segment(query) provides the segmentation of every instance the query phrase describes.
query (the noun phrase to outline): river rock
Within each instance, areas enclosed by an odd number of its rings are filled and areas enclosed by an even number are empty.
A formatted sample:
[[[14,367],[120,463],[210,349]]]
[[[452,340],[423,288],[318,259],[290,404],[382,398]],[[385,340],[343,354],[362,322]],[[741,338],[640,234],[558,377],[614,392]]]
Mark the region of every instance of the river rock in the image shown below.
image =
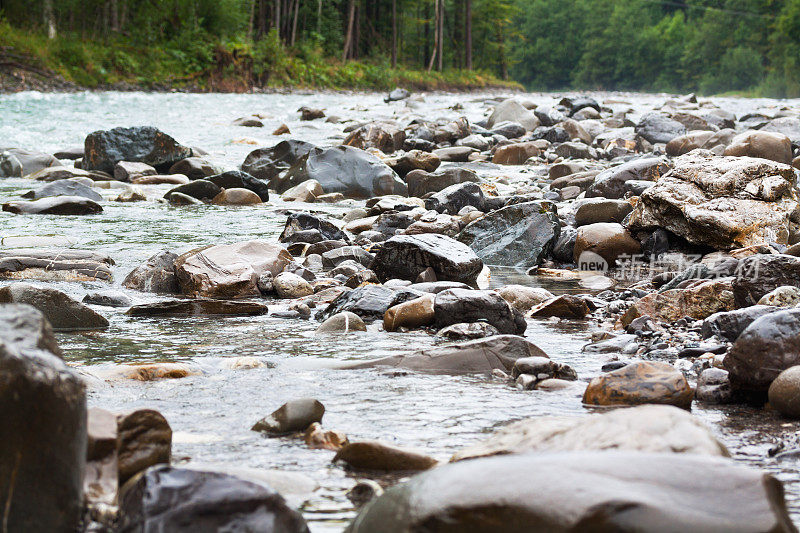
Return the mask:
[[[491,129],[497,124],[508,121],[516,122],[522,125],[526,130],[531,131],[537,128],[540,124],[539,120],[531,111],[527,109],[514,99],[507,99],[496,106],[487,121],[487,127]]]
[[[394,194],[407,195],[407,186],[394,171],[374,156],[362,150],[347,146],[339,146],[327,149],[314,148],[296,162],[282,178],[274,178],[270,183],[280,194],[302,182],[311,179],[318,181],[326,193],[340,193],[351,198],[369,198],[377,196]]]
[[[258,195],[261,200],[265,202],[269,200],[268,183],[256,178],[246,172],[237,170],[233,170],[205,178],[207,180],[221,188],[226,190],[235,189],[246,189],[253,192]]]
[[[779,310],[770,306],[757,305],[731,311],[726,311],[715,313],[706,318],[703,322],[701,331],[703,338],[708,338],[716,335],[730,342],[734,342],[745,329],[753,322],[760,317]]]
[[[729,156],[761,158],[770,160],[785,164],[791,164],[792,160],[792,143],[790,139],[783,134],[765,131],[746,131],[733,138],[725,150],[724,155]]]
[[[55,330],[69,330],[100,329],[108,327],[109,323],[107,319],[86,306],[60,291],[49,287],[39,287],[24,283],[16,283],[0,288],[0,303],[7,303],[28,304],[41,311]]]
[[[133,300],[122,292],[111,290],[105,291],[94,291],[86,294],[82,300],[82,303],[107,307],[121,308],[133,306]]]
[[[408,301],[388,309],[384,315],[383,322],[384,329],[389,332],[396,331],[400,328],[415,328],[433,324],[435,319],[434,304],[435,294],[426,294],[419,298]]]
[[[720,368],[712,367],[703,370],[698,378],[697,385],[695,392],[696,401],[713,404],[725,404],[730,403],[733,399],[730,383],[729,372]]]
[[[319,233],[319,241],[314,242],[331,241],[340,241],[349,242],[349,238],[344,232],[331,222],[320,216],[316,216],[309,213],[299,212],[288,214],[284,229],[279,238],[279,242],[311,242],[309,241],[302,241],[292,237],[301,232],[313,231]],[[320,253],[316,251],[312,253]]]
[[[317,147],[313,144],[303,141],[291,139],[279,143],[271,148],[261,148],[249,153],[241,166],[241,170],[261,180],[271,180],[283,171],[287,170],[311,150]]]
[[[470,182],[463,183],[450,186],[431,196],[425,200],[425,208],[429,210],[455,215],[461,211],[464,207],[470,206],[480,210],[486,210],[486,203],[483,192],[478,184]]]
[[[263,127],[264,125],[260,117],[252,115],[248,116],[236,118],[231,124],[235,126],[250,127]]]
[[[552,203],[544,201],[534,201],[510,205],[491,212],[467,225],[458,236],[458,240],[471,248],[485,264],[493,266],[503,266],[527,269],[541,263],[550,253],[560,233],[560,224],[555,207]]]
[[[315,180],[307,180],[288,190],[281,195],[282,200],[287,201],[295,201],[312,203],[316,201],[317,197],[321,196],[325,194],[321,185]]]
[[[262,200],[257,194],[250,190],[242,188],[234,188],[230,189],[224,189],[212,199],[211,203],[215,205],[232,206],[240,206],[261,204]]]
[[[308,527],[300,514],[287,506],[283,497],[267,485],[244,480],[224,473],[208,472],[164,466],[152,467],[121,490],[119,501],[120,514],[119,533],[131,533],[141,531],[169,531],[173,533],[195,533],[199,531],[256,531],[294,533],[308,533]]]
[[[4,435],[0,443],[0,494],[3,504],[3,529],[7,531],[77,531],[83,507],[82,484],[86,459],[86,399],[84,381],[56,355],[46,349],[57,347],[42,315],[28,306],[0,305],[0,417],[3,421]]]
[[[197,300],[170,300],[132,306],[125,314],[131,316],[146,317],[173,316],[256,316],[268,314],[268,307],[262,304],[250,302],[199,299]]]
[[[217,167],[205,159],[200,157],[188,157],[177,162],[170,167],[168,171],[170,175],[178,174],[186,176],[191,180],[196,180],[219,174],[222,171]]]
[[[469,323],[459,323],[448,326],[440,330],[436,334],[437,337],[453,341],[460,340],[469,340],[480,339],[501,334],[494,326],[486,322],[471,322]]]
[[[450,289],[436,294],[434,305],[434,326],[440,328],[459,323],[485,321],[492,325],[504,334],[523,334],[526,328],[523,316],[512,308],[509,303],[495,291],[482,291],[466,289]]]
[[[564,294],[544,301],[531,308],[527,316],[533,318],[548,318],[552,317],[582,319],[591,313],[591,309],[584,298],[574,295]]]
[[[612,167],[596,175],[593,183],[586,191],[586,198],[599,197],[614,199],[623,198],[627,190],[626,183],[630,181],[644,180],[649,181],[656,181],[671,169],[671,164],[662,158],[644,158],[625,163],[616,167]]]
[[[309,121],[319,119],[325,117],[325,113],[322,109],[312,108],[305,106],[303,106],[297,110],[301,113],[300,120],[305,121]]]
[[[445,189],[450,186],[467,182],[479,182],[480,178],[471,170],[459,167],[451,167],[434,173],[430,173],[420,170],[414,170],[408,173],[405,177],[408,187],[410,196],[417,197],[422,197],[429,193],[436,193]]]
[[[102,206],[96,202],[82,196],[56,196],[54,197],[47,197],[32,201],[13,201],[5,203],[1,206],[3,211],[19,214],[67,215],[89,215],[101,213],[103,210]]]
[[[109,174],[98,171],[91,172],[73,167],[55,166],[50,166],[42,169],[28,176],[36,181],[51,182],[69,179],[79,182],[86,180],[107,180],[112,178]]]
[[[534,452],[539,453],[554,452],[615,450],[654,453],[674,453],[729,457],[728,450],[701,421],[683,409],[667,405],[643,405],[624,409],[616,409],[606,413],[580,417],[551,416],[530,418],[515,422],[494,433],[487,439],[459,451],[451,458],[451,462],[488,456]]]
[[[447,236],[435,234],[424,234],[422,235],[399,235],[385,241],[378,251],[370,268],[383,282],[394,278],[415,281],[421,272],[431,267],[438,281],[453,281],[474,284],[483,268],[483,262],[469,247]]]
[[[430,469],[438,464],[436,460],[417,451],[404,449],[377,441],[363,441],[350,443],[340,449],[334,457],[333,462],[341,461],[351,469],[360,470],[387,471],[418,471]]]
[[[0,279],[38,279],[44,281],[90,281],[95,280],[110,281],[112,277],[110,266],[114,265],[114,261],[107,255],[92,251],[73,249],[57,249],[33,249],[0,251]]]
[[[416,170],[420,170],[427,173],[432,173],[440,166],[441,160],[434,154],[417,150],[411,150],[403,155],[387,163],[391,168],[401,176],[405,176],[410,172]]]
[[[436,149],[431,152],[443,162],[468,162],[470,158],[473,154],[477,153],[476,149],[466,146],[451,146],[453,147],[448,147]]]
[[[375,148],[387,154],[391,154],[398,150],[402,149],[406,136],[405,132],[399,128],[394,124],[387,122],[374,122],[362,126],[352,131],[341,144],[364,150]]]
[[[468,374],[490,374],[496,369],[509,373],[517,359],[529,357],[548,357],[546,353],[534,344],[521,336],[511,335],[499,335],[486,338],[443,347],[426,349],[403,355],[397,355],[361,362],[344,364],[339,368],[348,369],[356,369],[380,367],[391,367],[433,374],[455,375]]]
[[[627,215],[632,211],[632,206],[628,201],[612,199],[591,198],[583,201],[578,206],[575,212],[575,226],[583,226],[596,223],[622,223]]]
[[[324,405],[316,399],[310,398],[304,398],[287,402],[268,416],[258,421],[251,429],[255,431],[264,432],[271,436],[279,436],[304,431],[313,423],[321,423],[325,410]]]
[[[641,244],[628,233],[623,226],[617,223],[593,223],[578,228],[575,243],[573,249],[574,262],[582,269],[588,269],[581,264],[593,261],[598,256],[610,266],[614,265],[618,258],[628,259],[641,252]]]
[[[756,305],[762,297],[779,287],[786,286],[800,286],[800,258],[782,254],[757,254],[740,260],[733,283],[733,290],[736,306],[740,308]]]
[[[689,409],[695,393],[682,373],[667,363],[655,361],[637,361],[617,370],[603,374],[592,379],[584,393],[583,402],[588,405],[619,405],[666,404]]]
[[[529,159],[540,155],[541,151],[536,141],[518,143],[510,144],[497,148],[492,158],[492,163],[503,165],[522,165]]]
[[[120,486],[135,475],[151,466],[158,464],[169,464],[171,459],[172,431],[168,422],[159,412],[149,409],[141,409],[117,417],[117,458],[119,482]]]
[[[148,259],[146,263],[136,268],[127,276],[123,282],[124,287],[144,292],[149,292],[169,294],[178,294],[180,290],[177,279],[175,275],[175,262],[179,256],[167,250],[163,250]]]
[[[684,125],[664,115],[657,113],[646,113],[640,120],[636,127],[636,134],[653,144],[660,143],[668,143],[675,138],[685,134],[686,130]]]
[[[322,323],[316,330],[316,334],[329,333],[347,333],[357,331],[366,331],[366,326],[361,318],[354,313],[346,311],[331,316]]]
[[[253,240],[227,245],[219,245],[191,251],[178,257],[175,261],[175,272],[181,291],[188,296],[218,298],[226,299],[261,296],[257,284],[258,278],[267,271],[276,277],[292,261],[292,257],[282,246],[264,241]]]
[[[163,197],[173,204],[173,196],[180,195],[184,195],[201,201],[210,202],[222,192],[222,188],[206,179],[199,179],[186,184],[180,185],[168,191]]]
[[[32,200],[36,200],[48,197],[66,196],[86,198],[95,202],[99,202],[103,200],[102,196],[90,187],[76,181],[69,179],[65,179],[50,183],[38,189],[26,192],[20,197]]]
[[[786,417],[795,419],[800,417],[800,366],[794,366],[782,371],[771,384],[768,390],[768,397],[770,406]]]
[[[44,169],[50,167],[61,166],[60,161],[52,155],[46,153],[15,148],[11,148],[4,150],[0,149],[0,177],[21,177],[31,175]]]
[[[307,281],[298,275],[290,272],[282,272],[273,279],[273,286],[279,298],[298,298],[310,295],[314,293],[313,289]]]
[[[800,309],[790,309],[770,313],[755,320],[740,334],[723,360],[724,368],[729,371],[731,386],[734,390],[762,394],[766,392],[773,381],[783,371],[800,363]]]
[[[727,459],[687,454],[661,454],[603,451],[512,455],[484,458],[450,464],[426,472],[388,490],[381,496],[366,505],[350,525],[348,533],[395,533],[426,530],[442,533],[503,531],[509,533],[588,531],[774,531],[791,532],[795,529],[788,514],[780,481],[768,474],[740,466]]]
[[[684,317],[690,317],[696,319],[704,319],[716,313],[731,311],[735,308],[731,277],[709,280],[698,280],[681,289],[671,289],[661,292],[651,293],[637,300],[633,304],[620,319],[622,324],[626,327],[635,319],[642,316],[649,316],[661,322],[670,323]]]
[[[120,161],[141,162],[166,171],[175,163],[192,155],[192,149],[179,144],[175,139],[153,127],[139,127],[125,128],[119,127],[110,130],[93,132],[87,136],[84,144],[85,154],[82,165],[85,170],[101,170],[113,174],[115,165]]]
[[[795,286],[783,286],[775,289],[761,297],[758,302],[758,305],[772,306],[777,307],[793,307],[800,304],[800,288]]]
[[[555,297],[552,293],[545,289],[540,287],[532,287],[521,285],[508,285],[496,289],[498,293],[518,311],[526,314],[530,309],[537,305]]]
[[[114,165],[113,174],[115,180],[126,182],[132,182],[133,179],[145,176],[156,175],[158,172],[154,167],[148,164],[140,162],[119,161]]]

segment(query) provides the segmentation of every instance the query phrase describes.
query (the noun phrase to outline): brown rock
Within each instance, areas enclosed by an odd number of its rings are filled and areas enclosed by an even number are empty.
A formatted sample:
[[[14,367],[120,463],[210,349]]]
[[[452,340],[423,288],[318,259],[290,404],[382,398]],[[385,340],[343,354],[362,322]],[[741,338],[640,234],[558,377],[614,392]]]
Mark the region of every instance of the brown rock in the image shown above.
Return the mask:
[[[492,163],[504,165],[522,165],[530,158],[540,155],[541,151],[533,142],[523,142],[502,146],[496,150],[492,159]]]
[[[583,396],[583,403],[590,405],[619,405],[666,404],[689,409],[695,393],[682,373],[667,363],[652,361],[639,361],[628,365],[620,369],[595,377],[589,384]]]
[[[621,318],[622,325],[626,327],[636,318],[646,315],[662,322],[672,322],[686,316],[697,319],[704,319],[717,312],[735,310],[735,306],[732,282],[732,278],[722,278],[715,280],[701,280],[683,289],[671,289],[663,292],[650,294],[641,298],[635,302]]]
[[[550,299],[532,308],[527,316],[534,318],[543,318],[552,317],[581,319],[586,317],[591,311],[586,301],[582,297],[566,294]]]
[[[587,256],[581,257],[584,252],[591,252],[598,255],[608,263],[611,267],[620,256],[628,256],[637,254],[641,252],[641,244],[631,236],[620,223],[595,223],[579,227],[574,248],[574,260],[582,270],[581,262],[585,262]]]
[[[742,157],[742,156],[762,158],[786,164],[791,164],[792,160],[792,144],[790,139],[786,136],[779,133],[763,131],[746,131],[734,137],[730,144],[725,150],[724,155]]]
[[[304,438],[307,445],[313,449],[324,449],[333,451],[337,451],[349,443],[347,436],[343,432],[331,430],[323,430],[321,424],[315,422],[307,429]]]
[[[377,441],[362,441],[348,444],[339,450],[335,456],[333,462],[341,461],[347,464],[350,468],[358,470],[403,471],[418,471],[430,469],[438,463],[435,459],[418,452],[396,447]]]
[[[240,188],[233,188],[229,189],[223,189],[218,195],[213,198],[212,203],[215,205],[251,205],[263,203],[262,202],[261,198],[254,192],[248,189]]]
[[[400,327],[411,328],[416,328],[433,324],[435,318],[434,309],[435,294],[427,294],[421,297],[395,306],[388,309],[384,315],[384,319],[383,323],[385,331],[397,331]]]
[[[117,417],[118,426],[117,453],[119,480],[120,486],[136,474],[153,465],[163,463],[169,464],[171,459],[172,431],[166,419],[157,410],[143,409]]]

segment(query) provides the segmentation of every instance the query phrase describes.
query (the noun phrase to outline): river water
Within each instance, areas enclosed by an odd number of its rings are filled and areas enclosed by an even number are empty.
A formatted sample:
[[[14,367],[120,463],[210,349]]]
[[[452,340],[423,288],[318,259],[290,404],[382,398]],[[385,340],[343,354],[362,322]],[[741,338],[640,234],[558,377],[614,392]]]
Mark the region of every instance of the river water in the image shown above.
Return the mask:
[[[376,439],[419,449],[442,460],[507,422],[536,415],[586,415],[579,396],[574,392],[519,391],[485,377],[458,377],[387,373],[375,369],[346,371],[331,369],[332,363],[402,353],[436,344],[434,337],[424,333],[384,333],[376,323],[365,334],[315,337],[316,322],[265,317],[245,318],[132,318],[113,308],[96,308],[112,322],[107,331],[58,334],[67,359],[83,371],[129,362],[184,361],[203,374],[186,378],[152,382],[88,380],[90,405],[120,411],[148,407],[162,412],[174,430],[173,461],[285,470],[304,473],[321,485],[301,507],[313,531],[340,531],[355,512],[344,494],[358,478],[330,462],[334,452],[308,449],[302,440],[265,438],[249,429],[253,423],[290,399],[314,396],[327,407],[323,427],[345,431],[352,440]],[[53,151],[80,144],[89,132],[118,126],[153,125],[185,144],[204,148],[212,161],[233,169],[251,150],[279,142],[269,133],[285,122],[294,137],[322,145],[338,144],[343,138],[342,124],[298,121],[297,109],[302,105],[322,108],[344,120],[411,119],[467,116],[473,122],[486,116],[493,95],[431,94],[410,108],[404,102],[385,104],[379,94],[206,95],[192,94],[98,93],[58,94],[24,93],[0,96],[0,146]],[[286,208],[322,210],[336,217],[361,204],[355,201],[332,205],[283,203],[277,198],[261,206],[241,208],[206,206],[182,208],[155,202],[170,186],[150,186],[145,189],[153,201],[124,204],[105,201],[103,215],[87,217],[25,216],[0,212],[0,250],[14,243],[16,236],[50,236],[77,248],[103,251],[115,260],[113,287],[144,303],[159,298],[122,289],[121,282],[127,273],[162,248],[180,252],[203,245],[259,238],[276,241],[284,225]],[[767,451],[775,442],[793,437],[800,426],[764,411],[743,407],[694,407],[694,411],[730,449],[735,459],[770,471],[785,482],[794,519],[800,518],[800,483],[798,462],[768,458]],[[573,366],[583,381],[597,375],[610,356],[580,352],[597,326],[591,322],[530,321],[526,336],[556,360]],[[664,95],[594,94],[599,101],[612,98],[629,102],[635,115],[666,100]],[[739,115],[759,108],[798,103],[727,99],[720,106]],[[1,179],[0,204],[35,186],[29,179]],[[60,283],[52,285],[80,299],[89,291],[109,287],[104,283]],[[490,282],[495,286],[509,282],[542,285],[524,273],[495,271]],[[266,115],[264,128],[246,128],[229,125],[234,118],[255,113]],[[258,369],[231,369],[231,360],[250,355],[267,363]],[[475,165],[483,176],[497,177],[529,169]],[[523,97],[551,106],[561,95],[534,94]],[[546,287],[554,292],[575,291],[575,285],[551,283]]]

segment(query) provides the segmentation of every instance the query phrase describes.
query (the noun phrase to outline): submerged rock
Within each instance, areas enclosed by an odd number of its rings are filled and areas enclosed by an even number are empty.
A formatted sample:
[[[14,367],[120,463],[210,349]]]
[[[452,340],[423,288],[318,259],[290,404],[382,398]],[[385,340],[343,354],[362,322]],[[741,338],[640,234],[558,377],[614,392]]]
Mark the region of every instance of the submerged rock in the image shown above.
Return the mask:
[[[170,316],[255,316],[268,314],[268,307],[262,304],[251,302],[199,299],[201,300],[170,300],[132,306],[125,314],[132,316],[147,317]]]
[[[342,461],[351,469],[362,470],[387,471],[417,471],[430,469],[437,464],[437,460],[418,452],[400,448],[376,441],[352,442],[341,448],[334,457],[333,462]]]
[[[303,398],[286,403],[268,416],[258,421],[251,429],[255,431],[267,433],[272,436],[279,436],[304,431],[314,423],[321,423],[325,410],[324,405],[317,400],[310,398]]]
[[[790,532],[795,530],[788,515],[781,482],[769,474],[739,466],[730,460],[685,454],[657,454],[622,452],[573,452],[561,453],[512,455],[479,459],[446,465],[421,474],[402,484],[390,489],[367,505],[348,527],[349,533],[396,533],[425,530],[442,533],[503,531],[509,533],[588,531],[773,531]]]

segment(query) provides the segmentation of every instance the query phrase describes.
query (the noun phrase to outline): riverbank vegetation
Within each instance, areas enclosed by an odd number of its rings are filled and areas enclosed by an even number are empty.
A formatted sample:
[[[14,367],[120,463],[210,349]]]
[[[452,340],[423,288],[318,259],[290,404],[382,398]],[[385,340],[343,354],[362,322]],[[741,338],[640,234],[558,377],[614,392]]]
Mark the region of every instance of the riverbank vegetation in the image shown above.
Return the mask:
[[[185,87],[203,90],[245,90],[251,87],[286,87],[384,89],[399,85],[422,89],[454,89],[497,86],[514,87],[516,80],[532,90],[595,89],[716,93],[731,92],[769,96],[800,96],[800,0],[211,0],[44,0],[32,4],[26,0],[0,0],[0,67],[23,66],[57,74],[78,85],[92,87],[126,84],[148,87]]]

